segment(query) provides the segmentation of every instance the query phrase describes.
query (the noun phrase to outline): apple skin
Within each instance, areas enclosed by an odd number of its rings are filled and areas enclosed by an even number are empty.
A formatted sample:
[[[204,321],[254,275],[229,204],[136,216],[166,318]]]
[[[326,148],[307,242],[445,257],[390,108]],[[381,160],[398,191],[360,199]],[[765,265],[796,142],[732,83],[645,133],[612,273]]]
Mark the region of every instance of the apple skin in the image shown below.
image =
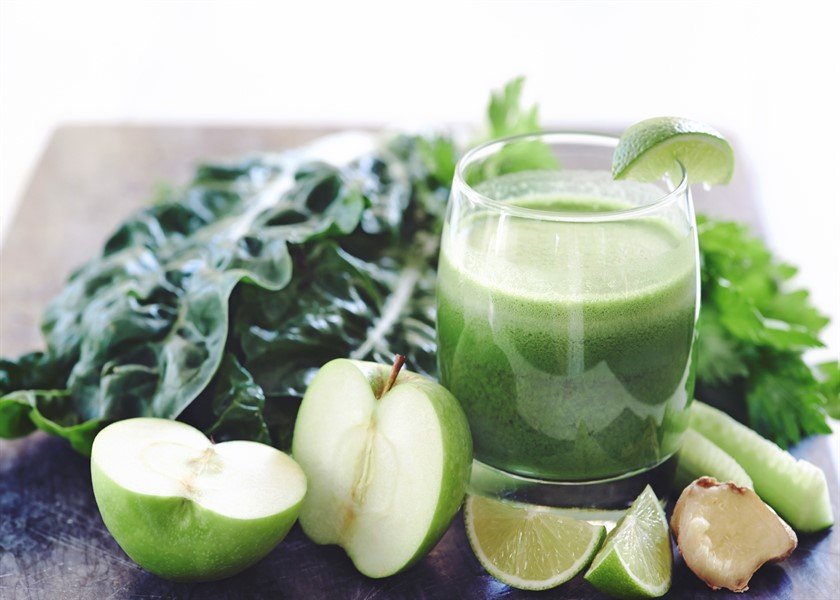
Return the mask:
[[[454,396],[441,385],[413,373],[406,373],[413,376],[417,379],[409,379],[408,384],[413,385],[426,393],[440,420],[445,457],[450,457],[444,463],[443,467],[441,492],[431,525],[425,538],[415,554],[400,570],[404,570],[423,558],[438,542],[444,535],[463,502],[470,479],[473,459],[472,439],[468,423],[460,404]],[[390,367],[376,365],[381,372],[381,376],[387,378]]]
[[[94,496],[106,527],[126,554],[145,569],[164,578],[179,581],[208,581],[228,577],[259,561],[284,538],[300,513],[307,488],[305,475],[297,463],[286,454],[268,445],[249,441],[232,441],[214,444],[200,431],[184,423],[160,418],[133,418],[115,422],[100,431],[92,445],[91,474]]]
[[[383,571],[367,569],[360,566],[358,558],[348,552],[355,565],[363,574],[373,578],[386,577],[405,570],[422,558],[433,548],[445,533],[463,501],[470,478],[473,457],[472,450],[472,440],[467,419],[457,399],[441,385],[418,374],[403,369],[399,374],[392,389],[402,386],[409,386],[424,395],[436,414],[440,432],[443,460],[440,487],[436,507],[425,535],[409,558],[399,568]],[[374,396],[379,396],[391,372],[392,367],[377,363],[345,359],[336,359],[324,365],[314,380],[333,371],[343,370],[354,377],[362,376],[369,384]],[[315,398],[311,397],[308,389],[298,414],[292,448],[293,456],[306,454],[300,432],[304,429],[310,432],[310,425],[325,417]],[[344,545],[340,541],[319,535],[316,522],[326,516],[317,514],[307,514],[306,499],[301,517],[301,527],[310,539],[320,544],[334,544]],[[303,469],[307,471],[306,462],[296,458]],[[308,388],[312,391],[316,380]],[[306,421],[307,428],[300,426]],[[313,476],[307,472],[307,478]]]
[[[259,561],[281,542],[297,519],[302,501],[283,512],[265,518],[244,520],[232,518],[204,508],[188,498],[173,496],[156,496],[138,493],[120,487],[92,461],[91,468],[94,494],[106,527],[127,555],[145,569],[163,578],[175,581],[208,581],[226,578],[239,572]]]

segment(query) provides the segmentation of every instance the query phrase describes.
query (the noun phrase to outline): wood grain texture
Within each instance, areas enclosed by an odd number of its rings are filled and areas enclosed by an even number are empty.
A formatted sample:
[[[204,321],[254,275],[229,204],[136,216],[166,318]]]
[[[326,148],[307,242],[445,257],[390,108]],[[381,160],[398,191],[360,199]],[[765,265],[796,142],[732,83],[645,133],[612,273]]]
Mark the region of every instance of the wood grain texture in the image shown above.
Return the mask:
[[[521,593],[492,580],[472,556],[460,517],[456,519],[441,542],[424,560],[405,573],[380,581],[359,576],[344,553],[336,547],[318,547],[307,540],[298,526],[266,559],[234,578],[207,584],[172,584],[144,571],[129,560],[104,528],[92,496],[88,460],[74,453],[64,441],[38,433],[20,441],[0,441],[0,597],[4,599],[170,598],[223,599],[246,598],[444,598],[603,598],[579,577],[556,590],[538,594]],[[297,145],[328,131],[323,129],[152,127],[66,127],[56,132],[36,170],[0,256],[0,355],[14,355],[41,345],[37,325],[42,308],[74,268],[99,251],[104,240],[120,221],[147,201],[156,182],[185,182],[198,161],[268,149],[275,150]],[[832,531],[800,537],[800,546],[786,563],[765,567],[753,578],[747,599],[834,599],[840,589],[840,535]],[[758,213],[749,195],[749,183],[739,174],[731,186],[710,193],[696,192],[697,210],[749,221],[759,229]],[[825,439],[808,439],[794,453],[819,464],[828,474],[835,514],[839,514],[837,471]],[[746,598],[725,592],[711,593],[678,559],[670,598]]]

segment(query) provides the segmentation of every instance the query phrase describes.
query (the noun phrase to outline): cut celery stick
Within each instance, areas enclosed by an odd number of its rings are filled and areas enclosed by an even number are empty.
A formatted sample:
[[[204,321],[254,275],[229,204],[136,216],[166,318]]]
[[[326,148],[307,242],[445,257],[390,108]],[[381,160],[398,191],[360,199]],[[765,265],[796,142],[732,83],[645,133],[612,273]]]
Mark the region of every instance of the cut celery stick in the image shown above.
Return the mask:
[[[721,482],[730,481],[741,487],[753,488],[752,480],[739,463],[718,446],[690,427],[685,432],[682,445],[678,455],[678,464],[675,479],[675,483],[680,490],[698,478],[704,476],[713,477]]]
[[[755,492],[795,529],[804,532],[812,532],[827,528],[834,522],[826,478],[822,470],[808,461],[795,459],[792,455],[722,412],[698,401],[694,401],[691,407],[691,419],[690,426],[726,452],[741,465],[753,481]]]

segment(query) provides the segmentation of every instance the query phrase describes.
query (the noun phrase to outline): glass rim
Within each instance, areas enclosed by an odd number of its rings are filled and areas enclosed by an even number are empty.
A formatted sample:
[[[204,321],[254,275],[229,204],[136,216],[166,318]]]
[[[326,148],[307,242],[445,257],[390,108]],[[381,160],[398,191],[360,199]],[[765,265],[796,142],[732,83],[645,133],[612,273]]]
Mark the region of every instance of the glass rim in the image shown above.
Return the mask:
[[[494,139],[475,146],[467,151],[457,162],[454,175],[453,190],[459,189],[475,202],[500,212],[526,218],[566,222],[598,222],[626,219],[657,211],[664,205],[685,194],[688,188],[688,178],[686,170],[680,161],[676,161],[680,170],[680,181],[674,186],[666,176],[661,179],[674,188],[651,202],[625,209],[597,211],[583,213],[569,213],[518,206],[494,199],[479,192],[464,180],[464,171],[466,166],[494,154],[497,149],[512,142],[531,141],[540,140],[555,144],[575,144],[606,148],[615,148],[619,141],[618,137],[596,133],[553,130],[546,130],[533,133],[521,134]]]

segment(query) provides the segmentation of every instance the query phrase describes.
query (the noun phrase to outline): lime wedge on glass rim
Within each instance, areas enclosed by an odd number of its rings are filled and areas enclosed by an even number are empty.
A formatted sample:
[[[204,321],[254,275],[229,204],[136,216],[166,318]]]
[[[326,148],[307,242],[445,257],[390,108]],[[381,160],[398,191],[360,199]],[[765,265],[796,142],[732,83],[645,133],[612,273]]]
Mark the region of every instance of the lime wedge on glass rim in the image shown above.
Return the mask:
[[[668,173],[673,181],[680,173],[678,163],[682,164],[690,183],[725,184],[729,182],[734,170],[734,156],[731,146],[719,132],[702,122],[676,117],[656,117],[639,122],[628,128],[621,137],[613,155],[612,172],[613,179],[631,179],[641,181],[656,181]]]
[[[672,556],[669,529],[664,510],[649,485],[634,502],[607,537],[605,543],[593,560],[584,578],[601,591],[616,598],[651,598],[663,596],[671,586]]]
[[[469,542],[479,562],[494,578],[512,587],[524,590],[543,590],[555,587],[571,579],[588,565],[603,541],[606,532],[603,526],[565,516],[549,508],[493,499],[470,494],[465,502],[464,515]]]

